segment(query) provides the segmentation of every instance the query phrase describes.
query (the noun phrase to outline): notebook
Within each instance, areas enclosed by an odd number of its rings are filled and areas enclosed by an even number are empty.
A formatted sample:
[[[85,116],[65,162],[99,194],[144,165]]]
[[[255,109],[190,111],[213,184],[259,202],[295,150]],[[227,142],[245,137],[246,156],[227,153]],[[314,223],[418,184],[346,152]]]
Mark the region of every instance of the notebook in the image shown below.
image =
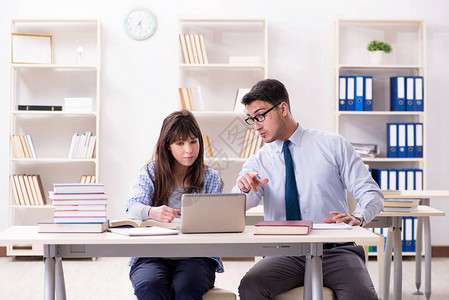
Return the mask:
[[[245,225],[246,195],[237,193],[225,193],[221,194],[183,194],[181,201],[181,226],[180,231],[183,233],[213,233],[236,232],[243,232]]]

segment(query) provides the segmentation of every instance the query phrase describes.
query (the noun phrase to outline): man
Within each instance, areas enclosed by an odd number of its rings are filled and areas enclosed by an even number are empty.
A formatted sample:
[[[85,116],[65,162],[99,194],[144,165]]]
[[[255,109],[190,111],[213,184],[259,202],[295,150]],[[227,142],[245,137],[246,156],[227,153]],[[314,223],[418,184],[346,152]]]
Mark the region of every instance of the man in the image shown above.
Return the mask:
[[[233,192],[247,192],[247,209],[258,205],[263,198],[265,220],[311,220],[317,223],[328,222],[345,223],[355,226],[361,226],[372,220],[383,209],[383,195],[349,142],[339,135],[327,132],[302,128],[294,119],[291,113],[288,92],[282,83],[273,79],[267,79],[259,82],[243,97],[242,102],[246,107],[248,116],[246,122],[259,132],[266,145],[244,163]],[[365,265],[363,248],[352,243],[323,245],[323,285],[333,290],[338,299],[378,299],[370,277]],[[296,287],[304,285],[305,257],[265,257],[249,270],[240,283],[239,290],[241,299],[271,299],[277,295]],[[358,203],[353,214],[349,214],[346,196],[346,189],[352,194]]]

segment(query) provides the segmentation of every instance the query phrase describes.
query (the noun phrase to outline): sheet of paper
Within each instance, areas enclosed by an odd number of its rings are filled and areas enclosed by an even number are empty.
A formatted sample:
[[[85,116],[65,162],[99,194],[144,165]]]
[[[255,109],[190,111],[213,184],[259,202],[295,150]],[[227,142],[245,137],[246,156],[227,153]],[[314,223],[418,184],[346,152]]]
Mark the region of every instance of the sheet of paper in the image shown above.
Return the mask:
[[[329,230],[345,230],[350,229],[353,227],[345,223],[314,223],[313,225],[313,229],[316,230],[324,230],[322,229]]]
[[[109,230],[110,232],[129,236],[143,236],[162,235],[172,235],[177,234],[180,232],[177,230],[170,229],[158,227],[152,226],[154,227],[150,227],[128,228],[110,228]]]

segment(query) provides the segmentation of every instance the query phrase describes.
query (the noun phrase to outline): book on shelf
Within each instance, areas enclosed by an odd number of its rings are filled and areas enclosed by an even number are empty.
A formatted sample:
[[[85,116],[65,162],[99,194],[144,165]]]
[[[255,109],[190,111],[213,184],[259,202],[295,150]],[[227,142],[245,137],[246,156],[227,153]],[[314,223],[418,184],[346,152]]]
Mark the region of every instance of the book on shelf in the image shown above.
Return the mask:
[[[109,220],[109,228],[124,227],[131,227],[135,228],[144,227],[160,227],[170,229],[179,229],[181,224],[179,219],[175,219],[171,222],[169,223],[161,222],[154,220],[149,219],[144,221],[135,219],[123,219],[119,220]]]
[[[57,183],[53,184],[53,190],[54,194],[103,194],[105,193],[104,184],[100,183]]]
[[[210,139],[208,135],[204,135],[204,138],[205,150],[207,157],[211,158],[214,157]]]
[[[237,91],[234,106],[234,112],[238,112],[241,113],[246,114],[246,109],[245,105],[242,104],[241,101],[244,95],[245,95],[252,89],[250,88],[239,88]]]
[[[182,105],[182,108],[186,110],[192,110],[190,111],[199,110],[204,110],[204,103],[202,97],[201,89],[199,85],[195,87],[190,87],[178,88]]]
[[[184,59],[184,63],[189,64],[207,64],[208,62],[206,50],[204,40],[204,36],[200,34],[179,34],[182,53],[183,59]]]
[[[84,133],[80,134],[74,133],[72,137],[71,142],[68,158],[77,159],[82,158],[89,159],[94,157],[96,142],[96,136],[92,134],[89,130]]]
[[[388,200],[384,200],[384,208],[385,206],[390,207],[411,207],[419,205],[420,200],[418,199],[386,199]]]
[[[72,97],[65,97],[64,100],[64,111],[69,112],[91,112],[93,111],[92,106],[92,98],[90,97],[78,97],[74,98]]]
[[[11,142],[13,150],[14,156],[17,158],[35,158],[37,157],[33,142],[30,134],[28,134],[24,136],[20,135],[12,135],[11,138]]]
[[[18,105],[18,110],[21,111],[62,111],[62,106],[56,105]]]
[[[309,220],[290,220],[288,221],[262,221],[255,224],[255,235],[307,235],[311,230],[313,226],[313,222]]]
[[[247,158],[256,153],[259,148],[263,145],[263,140],[258,132],[253,129],[247,129],[243,143],[241,153],[241,158]]]
[[[96,176],[94,175],[82,175],[80,181],[80,183],[96,183]]]
[[[54,220],[46,220],[38,222],[38,232],[41,233],[101,233],[107,230],[108,226],[108,222],[98,223],[54,223]]]
[[[137,228],[109,228],[108,231],[118,234],[129,236],[146,236],[167,235],[175,235],[179,233],[179,231],[175,229],[171,229],[158,227],[139,227]]]
[[[46,204],[46,200],[41,181],[39,175],[32,175],[18,174],[16,175],[11,175],[10,178],[11,185],[15,202],[18,205],[28,205],[26,206],[36,205],[40,206]]]

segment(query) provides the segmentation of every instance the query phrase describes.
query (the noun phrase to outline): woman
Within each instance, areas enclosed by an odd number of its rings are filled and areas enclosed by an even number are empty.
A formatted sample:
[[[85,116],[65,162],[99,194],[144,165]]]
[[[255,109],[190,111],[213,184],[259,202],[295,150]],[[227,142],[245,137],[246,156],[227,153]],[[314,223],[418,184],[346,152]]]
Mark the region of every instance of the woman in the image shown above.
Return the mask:
[[[191,112],[183,110],[170,114],[163,122],[160,134],[153,157],[141,172],[134,187],[132,197],[127,201],[126,210],[129,217],[142,220],[153,219],[162,222],[170,222],[180,215],[181,197],[183,193],[221,193],[223,189],[223,183],[216,171],[204,165],[203,155],[204,151],[202,135],[199,127]],[[214,286],[215,272],[223,272],[223,266],[220,258],[194,257],[196,258],[132,258],[130,262],[130,279],[134,288],[135,294],[139,299],[202,299],[202,295]]]

